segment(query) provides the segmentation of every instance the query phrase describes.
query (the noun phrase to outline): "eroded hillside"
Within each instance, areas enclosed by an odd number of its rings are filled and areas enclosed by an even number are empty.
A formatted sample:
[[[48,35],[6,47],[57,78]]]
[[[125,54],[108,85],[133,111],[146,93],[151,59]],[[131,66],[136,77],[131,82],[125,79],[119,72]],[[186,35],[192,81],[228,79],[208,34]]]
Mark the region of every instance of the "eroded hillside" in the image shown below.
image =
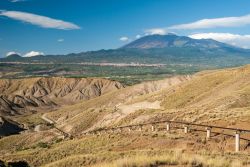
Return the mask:
[[[105,163],[106,166],[119,166],[116,164],[130,164],[135,165],[136,161],[141,164],[161,166],[159,162],[163,165],[170,166],[206,166],[210,167],[214,166],[221,167],[227,166],[231,167],[242,166],[248,166],[250,163],[249,155],[250,147],[249,141],[250,137],[249,134],[241,134],[241,152],[233,154],[235,147],[234,143],[235,141],[233,132],[219,132],[213,130],[211,138],[207,140],[205,131],[201,129],[196,131],[191,128],[189,134],[183,133],[183,127],[175,127],[171,125],[171,130],[167,133],[165,129],[166,124],[160,124],[155,127],[158,130],[152,131],[150,126],[144,126],[142,132],[135,127],[130,131],[126,128],[120,132],[108,132],[92,135],[84,135],[83,133],[96,129],[113,127],[164,120],[175,120],[227,127],[250,129],[250,106],[249,102],[250,90],[250,65],[238,68],[210,71],[206,71],[190,76],[178,76],[158,81],[148,82],[108,92],[100,96],[90,99],[82,101],[78,101],[77,104],[62,106],[57,110],[50,112],[43,112],[43,114],[38,116],[34,114],[24,118],[30,121],[34,119],[46,119],[54,122],[54,126],[48,126],[45,122],[37,124],[35,130],[17,135],[8,136],[0,140],[1,153],[0,158],[5,161],[16,161],[25,160],[30,164],[36,166],[86,166],[97,165],[101,166]],[[64,138],[60,130],[73,136]],[[56,104],[57,100],[53,100]]]
[[[190,76],[175,76],[177,77],[168,78],[163,80],[147,82],[132,86],[116,91],[111,92],[99,97],[80,103],[70,106],[65,107],[60,109],[55,112],[46,114],[55,121],[56,121],[58,125],[66,131],[78,134],[84,131],[105,126],[115,126],[121,123],[123,119],[129,117],[140,109],[145,109],[149,108],[154,109],[155,106],[151,105],[150,98],[147,98],[151,96],[159,91],[169,89],[174,86],[176,86],[189,80],[193,77]],[[137,106],[136,105],[131,107],[130,104],[138,102],[145,102]]]
[[[86,100],[100,96],[108,92],[119,89],[123,88],[124,86],[118,82],[104,79],[86,78],[88,79],[83,78],[79,79],[75,78],[63,78],[56,77],[52,78],[38,78],[16,79],[11,80],[7,79],[0,80],[0,114],[4,116],[9,115],[19,115],[28,112],[35,112],[41,110],[51,110],[60,106],[66,105],[73,104],[80,101]]]

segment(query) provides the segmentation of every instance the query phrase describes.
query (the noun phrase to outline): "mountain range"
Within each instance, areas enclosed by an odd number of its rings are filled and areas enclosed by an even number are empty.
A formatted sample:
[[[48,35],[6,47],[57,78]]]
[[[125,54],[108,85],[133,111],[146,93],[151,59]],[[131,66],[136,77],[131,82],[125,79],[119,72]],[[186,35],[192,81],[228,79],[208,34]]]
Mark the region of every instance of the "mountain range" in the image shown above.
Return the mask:
[[[194,39],[184,36],[178,36],[174,34],[168,34],[166,35],[151,35],[145,36],[117,49],[102,50],[68,54],[66,55],[54,55],[27,57],[21,57],[15,54],[4,58],[0,59],[0,62],[12,61],[13,62],[17,61],[20,62],[51,62],[55,63],[86,62],[94,62],[129,63],[135,62],[138,63],[167,63],[165,64],[174,63],[189,63],[212,64],[223,59],[224,64],[221,66],[229,66],[240,65],[250,61],[250,51],[246,49],[239,48],[223,43],[210,39]]]
[[[184,36],[180,36],[173,34],[168,34],[166,35],[148,35],[134,41],[116,49],[102,50],[68,54],[66,55],[40,55],[32,57],[21,57],[20,55],[14,54],[0,59],[0,78],[14,78],[37,77],[59,76],[70,77],[98,77],[107,78],[119,81],[127,85],[130,85],[144,81],[163,79],[163,78],[176,75],[191,74],[202,70],[215,69],[229,67],[234,67],[244,65],[250,63],[250,50],[239,48],[210,39],[194,39]]]

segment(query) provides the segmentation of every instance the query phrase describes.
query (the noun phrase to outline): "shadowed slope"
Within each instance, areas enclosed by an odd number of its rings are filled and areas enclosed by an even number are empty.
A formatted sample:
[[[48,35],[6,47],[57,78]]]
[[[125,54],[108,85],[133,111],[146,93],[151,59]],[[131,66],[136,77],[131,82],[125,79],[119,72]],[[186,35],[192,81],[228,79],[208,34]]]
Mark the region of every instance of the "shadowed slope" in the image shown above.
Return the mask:
[[[20,125],[16,123],[9,120],[7,120],[4,118],[0,117],[0,136],[4,136],[13,134],[17,134],[23,130],[23,128],[20,128]]]

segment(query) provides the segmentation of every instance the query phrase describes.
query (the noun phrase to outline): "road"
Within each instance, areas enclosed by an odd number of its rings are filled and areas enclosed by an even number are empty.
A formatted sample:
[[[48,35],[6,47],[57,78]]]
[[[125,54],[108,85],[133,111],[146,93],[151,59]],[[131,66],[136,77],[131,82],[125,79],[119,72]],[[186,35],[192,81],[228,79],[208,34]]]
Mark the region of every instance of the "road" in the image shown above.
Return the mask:
[[[55,122],[50,119],[46,117],[46,114],[44,114],[41,116],[41,120],[42,119],[46,122],[50,123],[51,124],[55,124]]]
[[[52,120],[46,117],[46,114],[44,114],[41,116],[41,120],[42,119],[46,122],[47,122],[52,125],[53,125],[54,128],[61,132],[64,136],[65,137],[74,137],[72,135],[66,132],[65,132],[59,128],[54,125],[57,123]]]
[[[34,129],[35,132],[40,132],[41,130],[41,125],[39,124],[40,125],[36,125]]]

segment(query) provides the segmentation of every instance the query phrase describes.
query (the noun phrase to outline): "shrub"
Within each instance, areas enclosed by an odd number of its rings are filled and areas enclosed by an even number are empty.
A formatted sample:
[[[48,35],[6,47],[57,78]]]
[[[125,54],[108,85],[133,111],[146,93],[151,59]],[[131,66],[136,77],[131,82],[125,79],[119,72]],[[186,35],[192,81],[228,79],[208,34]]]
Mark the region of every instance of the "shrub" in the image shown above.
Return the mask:
[[[43,148],[49,148],[49,147],[48,143],[43,142],[39,142],[37,145],[38,147]]]

